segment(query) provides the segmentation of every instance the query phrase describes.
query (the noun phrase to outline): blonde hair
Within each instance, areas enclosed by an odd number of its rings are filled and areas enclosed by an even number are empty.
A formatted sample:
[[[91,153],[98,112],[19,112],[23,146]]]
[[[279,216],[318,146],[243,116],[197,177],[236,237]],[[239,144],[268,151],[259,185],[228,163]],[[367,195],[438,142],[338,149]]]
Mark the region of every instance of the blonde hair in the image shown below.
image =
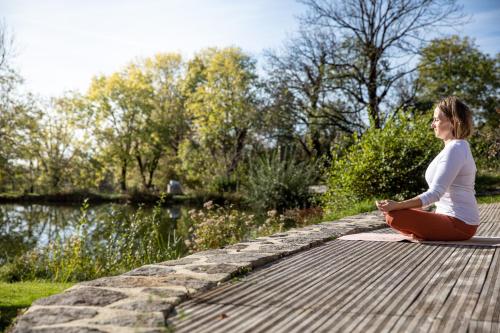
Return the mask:
[[[437,104],[437,108],[451,121],[452,125],[452,133],[455,139],[465,139],[472,135],[473,129],[472,113],[468,106],[464,103],[454,96],[450,96],[443,99]]]

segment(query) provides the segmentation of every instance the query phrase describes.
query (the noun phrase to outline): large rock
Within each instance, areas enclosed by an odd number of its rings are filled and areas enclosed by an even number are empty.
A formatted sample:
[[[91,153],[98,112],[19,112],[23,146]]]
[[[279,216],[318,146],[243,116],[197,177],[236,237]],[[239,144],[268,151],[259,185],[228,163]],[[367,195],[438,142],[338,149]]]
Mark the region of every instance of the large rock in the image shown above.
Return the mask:
[[[165,327],[165,322],[164,315],[159,313],[151,312],[155,310],[144,310],[139,313],[131,314],[119,314],[108,316],[105,318],[90,321],[89,323],[92,325],[111,325],[121,327]]]
[[[240,267],[236,265],[231,265],[223,263],[219,264],[205,265],[192,265],[185,267],[187,269],[193,272],[198,273],[216,274],[227,273],[231,274],[239,271]]]
[[[19,319],[16,325],[16,330],[13,332],[23,332],[36,326],[57,324],[70,322],[79,319],[86,319],[94,317],[98,314],[98,311],[93,309],[83,308],[58,307],[56,308],[39,308],[28,312]]]
[[[150,266],[143,266],[141,267],[133,270],[129,272],[123,274],[123,275],[128,276],[157,276],[159,277],[168,275],[175,272],[175,270],[171,268],[166,267]]]
[[[98,329],[89,327],[81,326],[55,326],[40,328],[33,327],[29,327],[19,328],[19,326],[15,326],[17,327],[11,333],[108,333],[108,331],[102,331]]]
[[[182,188],[180,182],[179,182],[175,180],[170,180],[168,185],[167,188],[167,193],[175,195],[182,195],[183,193]]]
[[[144,288],[141,293],[145,293],[153,295],[158,297],[161,298],[182,297],[186,295],[186,291],[174,289],[164,288]]]
[[[86,287],[73,289],[64,293],[51,296],[50,297],[41,299],[33,303],[36,305],[55,305],[78,306],[106,306],[127,297],[125,294],[115,291],[98,288]]]
[[[131,300],[128,302],[118,304],[111,307],[114,309],[120,309],[134,311],[144,313],[156,312],[160,312],[166,314],[173,308],[173,303],[179,303],[182,299],[176,297],[174,302],[170,302],[165,300],[155,299],[151,299]],[[187,297],[186,295],[184,299]]]

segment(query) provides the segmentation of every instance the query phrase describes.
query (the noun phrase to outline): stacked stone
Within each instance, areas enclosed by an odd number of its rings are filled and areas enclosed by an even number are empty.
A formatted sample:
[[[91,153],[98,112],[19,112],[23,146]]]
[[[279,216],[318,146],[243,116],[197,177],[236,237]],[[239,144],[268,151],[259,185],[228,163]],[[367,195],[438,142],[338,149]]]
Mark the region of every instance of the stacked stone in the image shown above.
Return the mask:
[[[100,333],[106,332],[143,333],[169,332],[173,330],[166,326],[166,320],[173,307],[195,294],[214,287],[223,282],[277,259],[317,245],[343,235],[378,229],[386,226],[383,218],[378,212],[372,212],[301,228],[228,246],[222,249],[199,252],[180,259],[140,267],[118,276],[102,278],[77,284],[63,293],[36,301],[17,321],[12,332],[19,333],[23,332],[70,333],[77,332]]]

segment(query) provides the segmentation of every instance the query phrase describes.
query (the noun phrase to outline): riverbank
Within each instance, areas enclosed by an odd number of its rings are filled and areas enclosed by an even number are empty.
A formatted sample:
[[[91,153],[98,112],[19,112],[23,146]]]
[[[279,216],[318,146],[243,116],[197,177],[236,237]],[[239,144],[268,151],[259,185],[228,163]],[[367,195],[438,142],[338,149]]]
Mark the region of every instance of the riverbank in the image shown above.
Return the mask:
[[[127,204],[148,204],[155,205],[160,199],[160,194],[155,194],[144,192],[118,193],[100,193],[88,191],[75,191],[73,192],[64,192],[40,194],[34,193],[0,193],[0,203],[35,204],[79,205],[85,200],[90,204],[114,203]],[[210,201],[219,204],[227,202],[235,204],[242,204],[242,199],[240,195],[226,193],[222,194],[209,192],[199,192],[190,194],[176,195],[166,194],[164,198],[164,205],[167,206],[177,204],[200,206],[205,202]]]
[[[131,204],[140,204],[155,205],[160,199],[160,193],[133,191],[126,193],[103,193],[91,191],[72,191],[70,192],[40,193],[22,193],[16,192],[0,193],[0,203],[7,203],[28,204],[32,203],[39,204],[80,205],[85,199],[90,204],[110,203]],[[164,200],[164,206],[179,204],[197,206],[202,206],[204,202],[211,201],[220,205],[227,203],[234,204],[238,206],[243,205],[244,199],[241,193],[222,193],[198,191],[179,195],[166,194]],[[479,172],[476,178],[476,197],[488,197],[500,195],[500,173],[493,171],[486,171],[484,172]]]

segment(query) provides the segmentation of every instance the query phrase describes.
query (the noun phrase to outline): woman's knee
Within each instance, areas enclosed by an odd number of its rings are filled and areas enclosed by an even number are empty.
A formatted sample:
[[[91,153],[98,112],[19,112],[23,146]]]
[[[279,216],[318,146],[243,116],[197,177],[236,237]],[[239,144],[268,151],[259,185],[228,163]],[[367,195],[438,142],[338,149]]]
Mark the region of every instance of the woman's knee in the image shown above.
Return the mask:
[[[403,228],[410,227],[414,226],[417,219],[416,215],[414,210],[410,209],[404,209],[402,210],[396,210],[388,212],[385,217],[387,222],[389,226],[394,227],[398,227]]]
[[[403,210],[394,210],[396,211],[392,211],[385,213],[385,217],[387,224],[389,224],[391,226],[396,223],[396,224],[401,220],[402,216],[401,211]]]

